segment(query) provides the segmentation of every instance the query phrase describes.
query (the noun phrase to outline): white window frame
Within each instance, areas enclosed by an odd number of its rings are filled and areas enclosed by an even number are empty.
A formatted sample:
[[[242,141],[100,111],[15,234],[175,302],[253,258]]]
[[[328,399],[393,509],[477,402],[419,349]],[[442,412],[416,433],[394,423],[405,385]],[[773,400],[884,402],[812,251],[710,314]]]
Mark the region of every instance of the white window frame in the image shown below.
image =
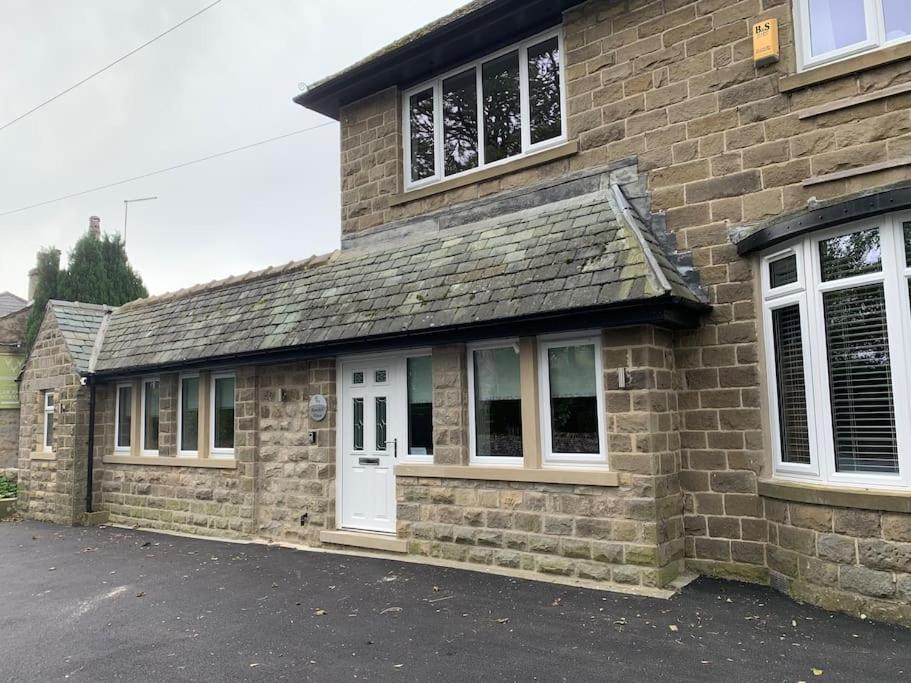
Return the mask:
[[[115,386],[114,400],[115,404],[114,441],[114,448],[115,452],[124,453],[131,453],[133,444],[132,433],[133,420],[137,419],[133,408],[135,407],[134,394],[135,389],[133,383],[120,383]],[[130,445],[125,447],[119,446],[120,426],[120,391],[124,388],[130,388],[131,415],[130,432]]]
[[[236,385],[236,375],[234,371],[221,371],[210,374],[209,401],[209,453],[212,458],[219,459],[230,459],[234,457],[236,445],[236,403],[237,388]],[[235,393],[234,397],[235,407],[235,424],[234,428],[235,446],[229,449],[215,447],[215,422],[216,418],[215,401],[215,395],[217,380],[230,378],[235,380]]]
[[[183,399],[183,382],[187,379],[195,379],[199,381],[201,386],[202,379],[199,373],[184,373],[179,375],[178,380],[177,423],[176,444],[178,457],[185,457],[198,458],[200,455],[200,442],[203,437],[203,431],[201,428],[202,406],[198,404],[197,435],[197,449],[193,450],[184,450],[182,440],[183,414],[182,416]],[[197,394],[201,393],[198,386]]]
[[[597,467],[604,470],[608,463],[606,416],[603,375],[603,354],[601,336],[598,332],[586,332],[543,336],[538,338],[538,375],[541,428],[542,462],[543,467]],[[591,344],[595,348],[596,393],[599,443],[600,449],[598,453],[588,454],[579,454],[557,453],[553,451],[551,414],[550,375],[548,352],[551,348],[560,348],[568,346],[582,346]]]
[[[421,464],[433,463],[434,454],[414,455],[410,453],[409,441],[410,426],[409,422],[408,383],[408,360],[420,358],[432,358],[432,352],[427,350],[408,351],[404,356],[401,363],[402,387],[402,394],[401,403],[404,407],[402,420],[404,426],[401,432],[404,436],[405,443],[400,447],[398,459],[404,462],[423,463]],[[432,384],[432,373],[431,375],[431,386]]]
[[[911,312],[907,282],[911,277],[911,268],[906,267],[903,237],[903,222],[911,222],[911,212],[888,214],[843,225],[801,238],[760,258],[763,305],[763,331],[774,472],[776,476],[785,479],[809,480],[827,484],[887,489],[908,488],[911,484],[911,413],[911,361],[906,350],[911,347]],[[883,283],[889,343],[899,471],[898,475],[888,474],[836,471],[830,400],[823,298],[825,292],[878,283]],[[774,340],[772,330],[772,310],[796,303],[800,306],[811,461],[810,465],[784,463],[782,459]],[[882,252],[882,271],[828,282],[821,282],[819,243],[836,236],[879,227]],[[774,289],[770,288],[769,263],[789,254],[797,255],[799,283]]]
[[[866,28],[868,37],[866,41],[821,55],[812,55],[812,48],[810,10],[810,0],[794,0],[794,15],[797,53],[799,70],[803,71],[834,62],[859,54],[885,48],[911,40],[911,35],[891,40],[886,40],[885,29],[885,16],[884,7],[881,0],[864,0]]]
[[[402,98],[403,123],[404,187],[406,192],[447,180],[463,177],[487,168],[492,168],[567,142],[568,136],[567,93],[565,68],[566,58],[562,26],[558,26],[471,62],[464,64],[437,77],[405,91]],[[516,50],[519,54],[521,127],[522,137],[522,150],[519,154],[491,163],[485,162],[482,74],[482,65]],[[442,84],[444,80],[471,69],[475,70],[477,85],[478,113],[478,165],[474,168],[448,176],[444,174]],[[528,66],[527,49],[553,37],[557,37],[560,56],[560,84],[562,135],[535,144],[531,144]],[[412,182],[411,154],[410,97],[429,89],[433,89],[434,109],[434,150],[435,174],[430,177]]]
[[[57,401],[56,393],[52,390],[43,391],[43,426],[42,449],[44,453],[54,453],[54,443],[48,444],[48,438],[49,416],[54,416]],[[49,405],[49,399],[53,401],[53,405]],[[55,420],[55,431],[57,426]]]
[[[138,446],[139,451],[142,456],[158,456],[160,452],[160,447],[161,431],[160,427],[161,413],[161,406],[160,402],[161,396],[161,385],[160,378],[156,377],[146,377],[141,380],[140,403],[140,440]],[[145,449],[146,424],[146,399],[147,385],[158,381],[159,387],[159,449]]]
[[[524,453],[518,457],[498,456],[481,456],[477,455],[475,383],[474,374],[475,370],[474,355],[475,351],[505,348],[513,348],[520,361],[520,402],[522,393],[521,378],[521,356],[518,338],[485,341],[471,344],[466,347],[467,361],[469,413],[469,464],[475,466],[495,466],[499,467],[508,466],[522,469],[525,465]],[[520,415],[520,427],[522,427]]]

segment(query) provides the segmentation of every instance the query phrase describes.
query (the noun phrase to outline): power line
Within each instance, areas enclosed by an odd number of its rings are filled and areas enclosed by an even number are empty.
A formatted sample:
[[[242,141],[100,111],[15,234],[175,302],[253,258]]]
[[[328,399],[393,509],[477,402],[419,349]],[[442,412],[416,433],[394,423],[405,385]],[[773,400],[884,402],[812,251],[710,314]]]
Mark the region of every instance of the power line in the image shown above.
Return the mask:
[[[66,94],[106,71],[187,23],[222,2],[222,0],[215,1],[158,35],[117,59],[74,84],[1,126],[0,131],[2,131]]]
[[[260,141],[175,165],[121,180],[29,205],[0,213],[0,217],[6,216],[65,200],[88,194],[179,169],[239,152],[281,140],[307,132],[334,125],[334,120],[314,126],[301,129]]]

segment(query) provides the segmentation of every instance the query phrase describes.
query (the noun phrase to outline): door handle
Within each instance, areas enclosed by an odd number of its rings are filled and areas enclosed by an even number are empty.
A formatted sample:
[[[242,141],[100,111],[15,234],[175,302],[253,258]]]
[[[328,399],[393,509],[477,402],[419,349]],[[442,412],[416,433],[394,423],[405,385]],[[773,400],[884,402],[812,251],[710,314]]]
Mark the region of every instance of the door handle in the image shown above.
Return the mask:
[[[394,458],[396,458],[397,460],[398,440],[397,438],[390,441],[384,442],[387,447],[391,442],[393,445],[393,452]]]

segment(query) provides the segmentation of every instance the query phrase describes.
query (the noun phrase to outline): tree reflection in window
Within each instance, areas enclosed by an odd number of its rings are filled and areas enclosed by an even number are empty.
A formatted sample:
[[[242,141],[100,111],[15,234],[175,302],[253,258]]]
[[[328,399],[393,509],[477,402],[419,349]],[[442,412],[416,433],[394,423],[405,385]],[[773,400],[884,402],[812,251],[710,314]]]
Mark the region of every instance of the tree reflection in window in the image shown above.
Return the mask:
[[[519,54],[516,50],[484,64],[482,68],[482,86],[484,106],[484,135],[485,162],[490,163],[520,154],[522,150],[521,129],[521,102],[519,68]]]
[[[476,72],[473,68],[443,81],[444,168],[447,177],[477,167],[479,161],[478,154],[478,110]]]
[[[531,145],[562,136],[562,123],[559,44],[557,36],[528,48],[530,124]]]
[[[411,181],[416,182],[434,176],[436,172],[435,161],[434,110],[434,92],[432,87],[411,96],[409,106],[411,145]]]

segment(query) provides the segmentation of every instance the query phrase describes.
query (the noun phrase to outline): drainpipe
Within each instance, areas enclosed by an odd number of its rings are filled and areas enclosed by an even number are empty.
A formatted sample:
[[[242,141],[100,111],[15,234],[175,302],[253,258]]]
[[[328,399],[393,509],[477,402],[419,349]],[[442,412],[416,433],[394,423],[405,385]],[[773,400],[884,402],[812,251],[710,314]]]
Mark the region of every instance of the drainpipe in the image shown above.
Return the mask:
[[[87,475],[86,508],[86,513],[93,513],[93,482],[95,427],[96,419],[96,384],[93,377],[89,376],[87,379],[90,389],[89,421]]]

